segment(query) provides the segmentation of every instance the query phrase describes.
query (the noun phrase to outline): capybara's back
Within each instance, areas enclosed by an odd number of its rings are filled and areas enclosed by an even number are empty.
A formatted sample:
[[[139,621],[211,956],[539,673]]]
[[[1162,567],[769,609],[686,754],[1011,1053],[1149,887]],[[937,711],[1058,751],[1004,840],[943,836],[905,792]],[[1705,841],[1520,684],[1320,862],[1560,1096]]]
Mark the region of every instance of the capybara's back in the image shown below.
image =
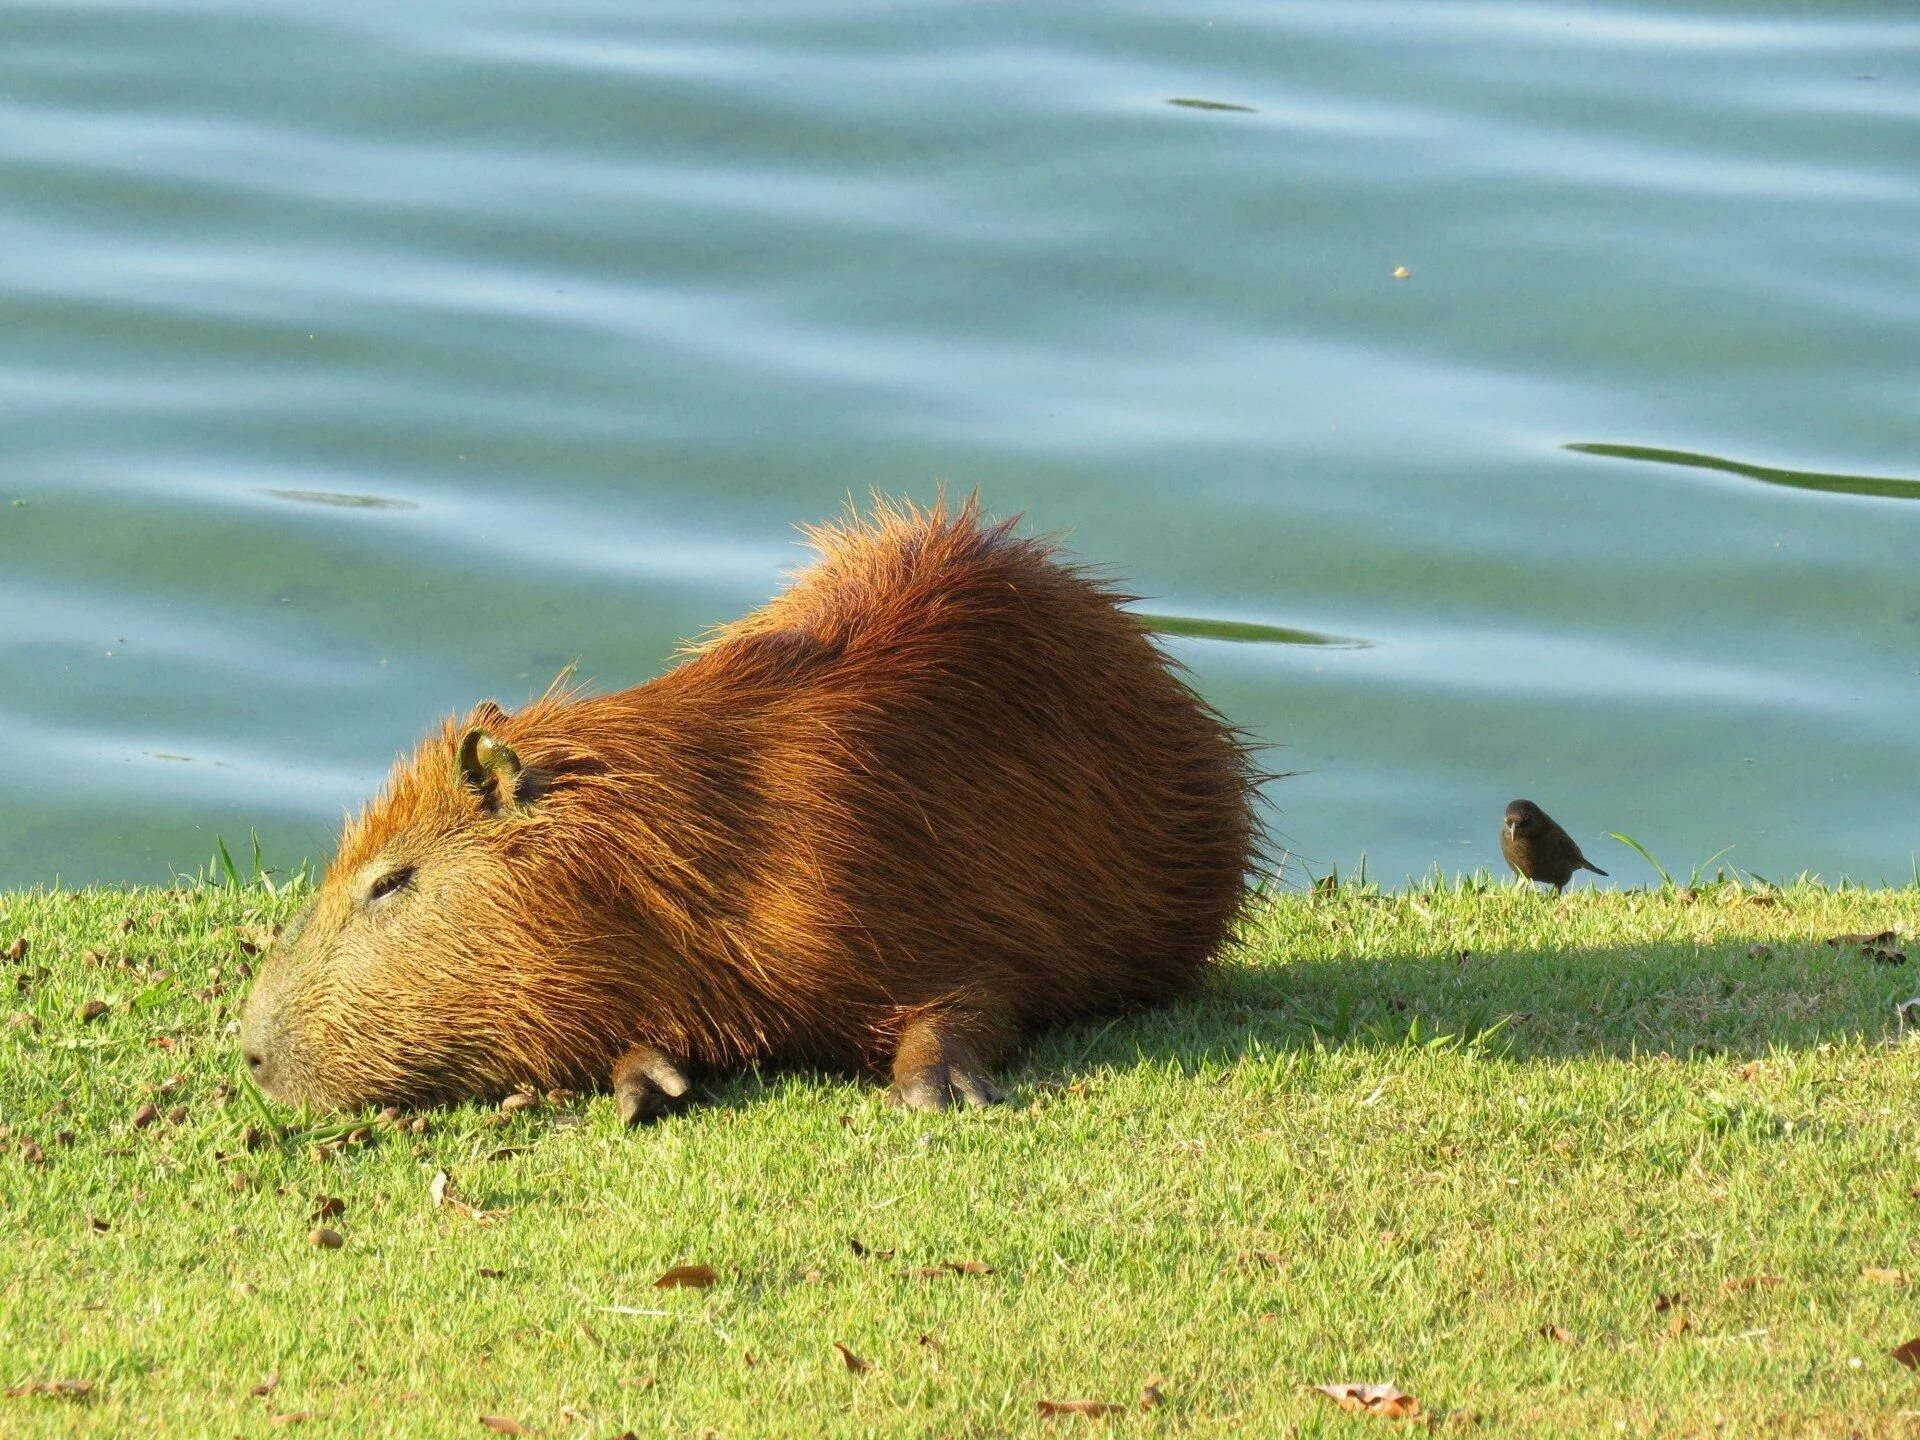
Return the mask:
[[[813,533],[821,558],[771,604],[718,633],[657,681],[605,697],[551,696],[510,717],[491,705],[427,742],[347,836],[303,927],[273,958],[249,1004],[244,1043],[261,1081],[277,1093],[347,1105],[497,1093],[518,1084],[613,1085],[629,1120],[650,1116],[687,1093],[686,1063],[796,1062],[892,1067],[895,1098],[920,1108],[996,1098],[988,1072],[1020,1035],[1044,1024],[1167,998],[1192,988],[1236,918],[1255,847],[1254,770],[1238,737],[1183,683],[1112,589],[968,506],[890,509]]]

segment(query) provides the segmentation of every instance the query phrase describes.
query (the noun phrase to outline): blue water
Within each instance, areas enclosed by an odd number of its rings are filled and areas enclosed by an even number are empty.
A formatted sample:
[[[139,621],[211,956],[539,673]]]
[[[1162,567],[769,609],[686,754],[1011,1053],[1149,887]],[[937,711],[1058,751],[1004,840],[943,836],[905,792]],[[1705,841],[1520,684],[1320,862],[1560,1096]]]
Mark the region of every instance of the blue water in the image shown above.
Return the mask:
[[[340,817],[436,717],[490,696],[513,705],[569,664],[609,688],[659,673],[676,642],[765,598],[800,556],[792,529],[866,493],[973,489],[1127,578],[1212,701],[1275,749],[1277,830],[1298,874],[1360,859],[1379,877],[1496,865],[1499,811],[1517,794],[1543,803],[1622,881],[1651,873],[1603,832],[1625,830],[1681,870],[1720,849],[1756,872],[1906,879],[1920,826],[1920,14],[1889,4],[1232,3],[1221,5],[354,3],[0,4],[0,746],[0,884],[164,879],[257,832],[271,864],[326,857]]]

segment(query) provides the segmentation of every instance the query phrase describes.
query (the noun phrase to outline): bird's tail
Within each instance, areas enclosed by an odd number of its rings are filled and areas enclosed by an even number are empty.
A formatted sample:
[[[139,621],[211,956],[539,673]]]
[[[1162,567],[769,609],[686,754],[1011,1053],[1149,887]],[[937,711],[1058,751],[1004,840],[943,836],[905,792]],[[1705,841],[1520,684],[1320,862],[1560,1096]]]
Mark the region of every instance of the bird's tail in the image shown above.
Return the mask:
[[[1607,877],[1608,873],[1590,861],[1586,860],[1583,855],[1581,863],[1581,867],[1595,874],[1603,877]]]

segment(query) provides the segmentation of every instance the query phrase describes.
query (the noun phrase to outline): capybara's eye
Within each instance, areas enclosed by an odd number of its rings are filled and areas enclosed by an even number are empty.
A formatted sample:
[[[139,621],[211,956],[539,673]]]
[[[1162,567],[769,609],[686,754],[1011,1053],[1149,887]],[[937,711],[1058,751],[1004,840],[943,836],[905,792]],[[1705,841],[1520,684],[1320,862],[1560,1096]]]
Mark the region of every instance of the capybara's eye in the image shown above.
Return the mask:
[[[367,903],[376,902],[411,883],[415,873],[414,867],[408,866],[386,872],[374,880],[368,889]]]

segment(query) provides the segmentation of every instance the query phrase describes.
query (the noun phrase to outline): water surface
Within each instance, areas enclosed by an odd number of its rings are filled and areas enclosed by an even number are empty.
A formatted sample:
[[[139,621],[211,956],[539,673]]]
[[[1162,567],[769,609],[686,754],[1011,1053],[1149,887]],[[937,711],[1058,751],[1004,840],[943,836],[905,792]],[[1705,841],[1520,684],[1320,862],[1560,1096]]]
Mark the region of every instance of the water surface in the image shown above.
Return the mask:
[[[975,489],[1125,578],[1215,705],[1271,743],[1280,843],[1318,870],[1359,859],[1383,877],[1496,864],[1499,812],[1517,794],[1550,808],[1620,880],[1649,873],[1602,832],[1623,829],[1680,867],[1722,848],[1756,871],[1905,878],[1920,824],[1920,20],[1888,4],[1247,3],[1164,5],[443,3],[0,3],[0,748],[0,884],[163,879],[257,828],[270,861],[325,856],[341,815],[435,717],[490,696],[513,705],[570,665],[605,687],[658,674],[676,642],[765,598],[800,556],[792,527],[868,493]]]

